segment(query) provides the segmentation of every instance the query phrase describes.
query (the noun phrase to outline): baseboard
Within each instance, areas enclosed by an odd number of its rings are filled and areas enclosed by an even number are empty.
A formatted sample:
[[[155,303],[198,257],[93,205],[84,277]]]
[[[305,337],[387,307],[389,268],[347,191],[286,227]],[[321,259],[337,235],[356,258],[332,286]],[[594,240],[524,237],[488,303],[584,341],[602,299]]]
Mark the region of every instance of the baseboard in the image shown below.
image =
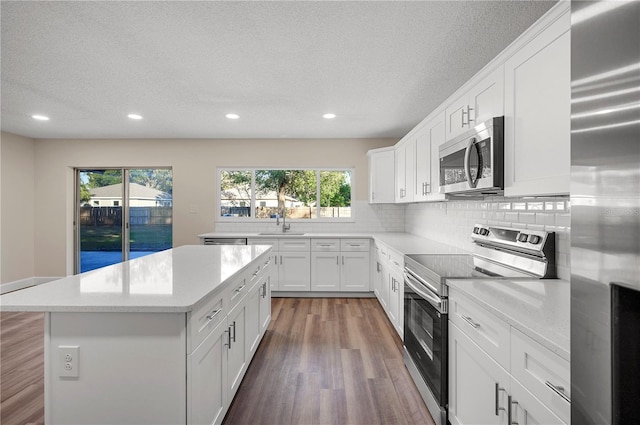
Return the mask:
[[[295,291],[272,291],[272,298],[375,298],[375,294],[372,292],[325,292]]]
[[[0,285],[0,294],[3,294],[19,290],[49,282],[51,281],[60,279],[62,277],[32,277],[10,282],[8,282]]]

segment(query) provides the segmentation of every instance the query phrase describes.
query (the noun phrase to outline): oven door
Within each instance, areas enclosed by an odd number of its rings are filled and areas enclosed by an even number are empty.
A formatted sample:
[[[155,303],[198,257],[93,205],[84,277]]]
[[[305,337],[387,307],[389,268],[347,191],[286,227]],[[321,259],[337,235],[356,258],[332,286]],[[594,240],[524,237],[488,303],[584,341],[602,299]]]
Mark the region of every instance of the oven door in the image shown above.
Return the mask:
[[[441,298],[405,273],[404,286],[404,343],[406,351],[439,407],[441,411],[446,412],[448,396],[448,355],[447,298]],[[431,412],[435,420],[437,412]]]

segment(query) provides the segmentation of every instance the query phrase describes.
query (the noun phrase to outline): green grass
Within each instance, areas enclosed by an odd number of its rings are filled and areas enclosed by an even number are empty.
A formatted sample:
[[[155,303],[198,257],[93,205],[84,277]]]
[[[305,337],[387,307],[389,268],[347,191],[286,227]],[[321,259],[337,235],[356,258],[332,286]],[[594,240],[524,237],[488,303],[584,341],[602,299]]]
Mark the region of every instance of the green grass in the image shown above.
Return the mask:
[[[158,250],[172,248],[172,225],[133,225],[130,229],[130,250],[134,251],[139,250]],[[120,226],[82,226],[80,238],[82,251],[118,251],[122,250],[122,231]]]

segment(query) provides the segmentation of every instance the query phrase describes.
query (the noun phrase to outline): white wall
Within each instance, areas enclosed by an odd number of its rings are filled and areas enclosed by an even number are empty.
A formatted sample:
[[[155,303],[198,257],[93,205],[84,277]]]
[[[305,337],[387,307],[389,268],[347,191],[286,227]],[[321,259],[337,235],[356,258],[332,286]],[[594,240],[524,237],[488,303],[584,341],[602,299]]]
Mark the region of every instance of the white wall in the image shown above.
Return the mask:
[[[437,203],[408,204],[405,213],[405,232],[413,234],[460,247],[470,251],[474,250],[470,236],[474,223],[526,229],[544,230],[557,233],[556,242],[556,256],[558,276],[563,279],[570,279],[570,204],[569,197],[559,197],[527,199],[497,197],[478,201],[466,201],[460,200]]]
[[[35,273],[34,260],[35,251],[34,244],[34,207],[38,208],[38,214],[46,214],[46,209],[35,205],[34,189],[35,175],[35,142],[31,139],[6,133],[0,133],[0,196],[1,200],[0,213],[0,251],[1,255],[0,276],[0,283],[4,283],[32,277]]]
[[[173,166],[173,246],[198,243],[197,234],[213,231],[215,227],[216,166],[331,167],[355,168],[354,198],[358,209],[362,206],[363,213],[356,212],[356,220],[367,217],[364,227],[384,222],[378,216],[402,214],[395,221],[398,227],[392,230],[403,230],[404,222],[403,207],[390,206],[370,208],[366,202],[368,190],[368,166],[366,152],[370,149],[392,145],[397,140],[387,139],[338,139],[316,140],[311,139],[217,140],[186,140],[165,139],[151,140],[36,140],[35,145],[35,196],[41,206],[46,208],[46,214],[41,214],[35,222],[36,256],[35,275],[64,275],[72,272],[73,244],[73,167],[154,167]],[[382,231],[364,228],[364,231]]]

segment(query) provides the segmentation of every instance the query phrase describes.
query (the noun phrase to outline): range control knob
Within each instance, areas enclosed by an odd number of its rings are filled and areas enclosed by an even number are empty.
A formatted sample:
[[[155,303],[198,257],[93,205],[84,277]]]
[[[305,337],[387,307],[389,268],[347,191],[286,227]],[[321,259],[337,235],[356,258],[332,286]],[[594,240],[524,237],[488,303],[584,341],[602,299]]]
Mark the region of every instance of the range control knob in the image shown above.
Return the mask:
[[[479,234],[480,230],[480,228],[476,226],[476,227],[473,228],[473,233],[475,234]]]
[[[520,233],[519,237],[518,235],[518,241],[521,242],[527,242],[528,238],[528,235],[523,233]]]
[[[483,236],[487,236],[489,234],[489,230],[485,228],[481,228],[480,230],[480,234]]]
[[[540,243],[542,238],[539,236],[535,235],[531,235],[530,239],[529,237],[529,242],[532,244],[538,244]]]

